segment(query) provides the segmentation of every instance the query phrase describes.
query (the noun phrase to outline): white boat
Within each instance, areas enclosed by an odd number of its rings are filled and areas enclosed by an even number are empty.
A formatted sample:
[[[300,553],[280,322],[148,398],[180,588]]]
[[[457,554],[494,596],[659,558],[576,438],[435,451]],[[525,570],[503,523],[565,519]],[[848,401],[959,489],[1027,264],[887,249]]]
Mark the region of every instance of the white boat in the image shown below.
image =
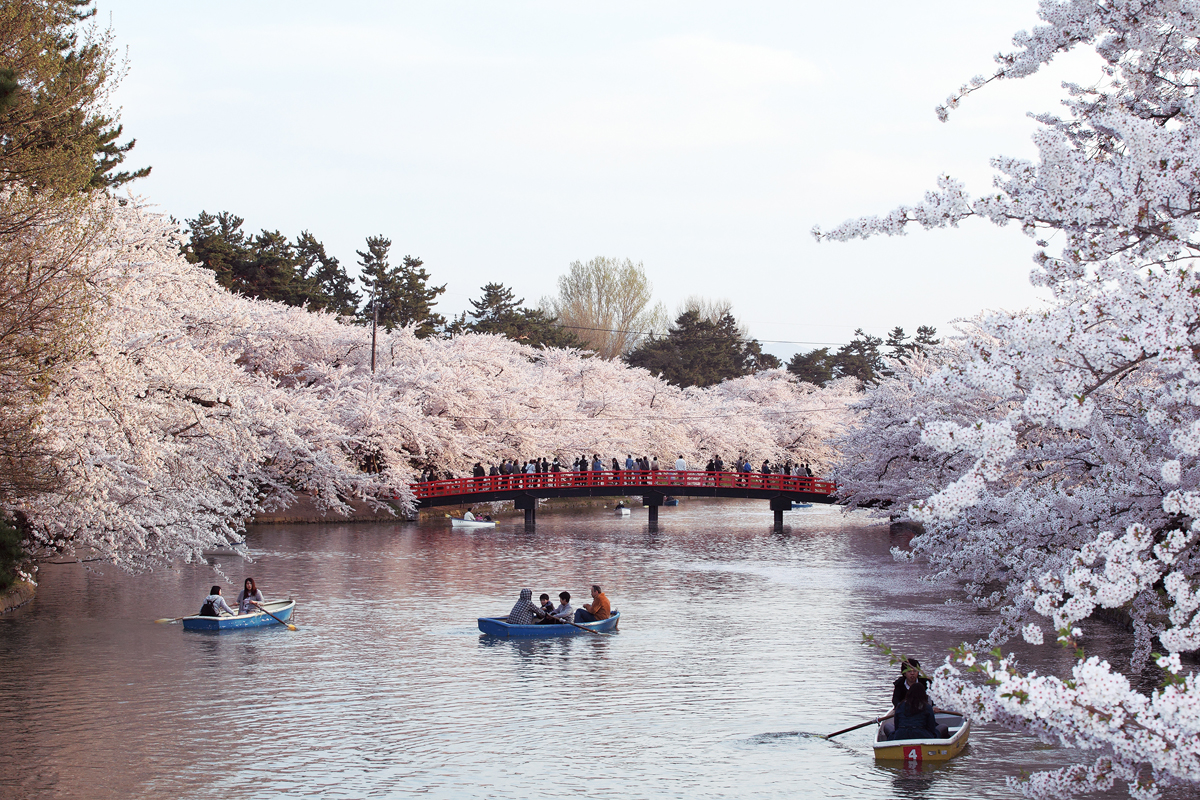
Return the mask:
[[[628,507],[618,507],[614,510],[617,516],[629,516],[631,512]]]
[[[474,520],[467,520],[459,518],[451,518],[451,522],[452,528],[491,528],[496,526],[496,521]]]

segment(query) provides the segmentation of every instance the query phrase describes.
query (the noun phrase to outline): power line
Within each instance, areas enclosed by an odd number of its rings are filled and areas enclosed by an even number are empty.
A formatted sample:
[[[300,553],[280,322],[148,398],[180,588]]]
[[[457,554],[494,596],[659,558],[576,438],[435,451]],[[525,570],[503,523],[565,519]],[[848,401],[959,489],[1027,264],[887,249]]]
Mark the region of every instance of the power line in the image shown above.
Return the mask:
[[[630,418],[618,417],[556,418],[530,417],[486,417],[445,414],[444,418],[459,420],[467,420],[501,422],[649,422],[673,422],[741,417],[758,417],[820,412],[840,410],[836,407],[816,407],[778,411],[754,412],[688,416],[682,417],[634,417]]]
[[[559,324],[555,326],[564,329],[599,332],[606,332],[624,334],[633,334],[641,336],[652,336],[659,335],[659,332],[595,328],[591,327],[564,325]],[[754,339],[761,343],[800,344],[804,345],[844,346],[846,342],[825,342],[763,339]],[[723,340],[729,337],[706,336],[704,337],[691,337],[691,340]]]

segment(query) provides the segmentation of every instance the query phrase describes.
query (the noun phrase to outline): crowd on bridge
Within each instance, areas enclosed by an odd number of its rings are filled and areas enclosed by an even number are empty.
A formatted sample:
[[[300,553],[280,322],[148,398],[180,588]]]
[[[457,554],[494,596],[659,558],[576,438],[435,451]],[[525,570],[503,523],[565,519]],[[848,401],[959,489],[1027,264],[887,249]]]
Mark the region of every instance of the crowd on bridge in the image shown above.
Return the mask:
[[[682,454],[664,471],[656,455],[649,457],[626,454],[624,461],[615,456],[607,462],[599,454],[581,455],[568,465],[557,455],[552,460],[545,457],[530,460],[506,459],[485,468],[481,462],[476,462],[472,469],[472,477],[477,478],[542,473],[661,472],[665,471],[686,472],[691,470]],[[808,463],[795,463],[790,460],[773,463],[765,459],[758,468],[749,458],[740,455],[733,464],[727,466],[720,455],[716,455],[706,463],[703,471],[713,473],[725,472],[771,474],[790,476],[813,477],[814,473]],[[453,473],[427,469],[422,473],[421,482],[457,479]]]

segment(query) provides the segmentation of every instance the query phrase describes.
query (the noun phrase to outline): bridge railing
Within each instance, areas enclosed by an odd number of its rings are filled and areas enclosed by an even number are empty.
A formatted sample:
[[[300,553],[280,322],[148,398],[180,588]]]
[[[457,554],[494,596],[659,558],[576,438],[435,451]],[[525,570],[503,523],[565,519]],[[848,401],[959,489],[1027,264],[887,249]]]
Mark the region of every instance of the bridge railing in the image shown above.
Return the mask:
[[[835,491],[835,482],[811,477],[753,473],[661,470],[622,470],[618,471],[523,473],[508,475],[461,478],[412,484],[412,488],[417,500],[483,493],[553,489],[608,488],[618,489],[613,494],[638,494],[638,489],[650,489],[669,495],[675,490],[691,487],[743,488],[829,495]]]

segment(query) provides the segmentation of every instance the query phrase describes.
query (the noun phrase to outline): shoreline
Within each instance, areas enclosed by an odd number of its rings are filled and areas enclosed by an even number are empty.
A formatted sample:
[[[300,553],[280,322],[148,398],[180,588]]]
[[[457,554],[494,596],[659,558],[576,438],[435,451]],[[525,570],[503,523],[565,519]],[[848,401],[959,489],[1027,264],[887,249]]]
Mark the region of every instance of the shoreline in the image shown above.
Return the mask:
[[[0,596],[0,614],[6,613],[22,606],[33,600],[36,594],[36,585],[24,580],[18,580]]]
[[[406,516],[398,512],[393,514],[386,510],[372,511],[365,502],[355,500],[351,504],[355,510],[352,515],[341,515],[325,513],[318,508],[309,496],[300,496],[294,504],[286,510],[260,514],[248,521],[246,525],[305,524],[339,524],[369,522],[390,523],[436,519],[451,515],[460,516],[468,506],[443,506],[418,510],[415,516]],[[552,498],[544,500],[539,506],[539,510],[550,511],[577,508],[610,508],[620,499],[629,503],[629,497],[608,497]],[[524,513],[514,508],[512,501],[501,501],[493,503],[475,503],[472,507],[494,517],[520,516]],[[630,504],[634,508],[641,507],[640,503]],[[691,498],[692,501],[706,498]]]

